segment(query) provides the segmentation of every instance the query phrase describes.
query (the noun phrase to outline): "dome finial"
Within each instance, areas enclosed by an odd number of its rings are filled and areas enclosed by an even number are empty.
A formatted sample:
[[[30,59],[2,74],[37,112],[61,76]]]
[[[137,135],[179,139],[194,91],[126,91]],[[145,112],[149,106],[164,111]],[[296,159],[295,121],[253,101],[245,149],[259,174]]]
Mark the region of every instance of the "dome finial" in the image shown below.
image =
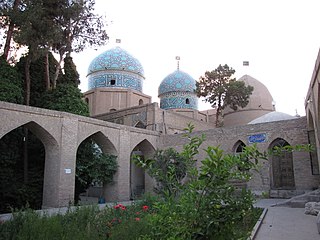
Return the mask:
[[[179,64],[180,56],[176,56],[177,64],[177,70],[179,70]]]

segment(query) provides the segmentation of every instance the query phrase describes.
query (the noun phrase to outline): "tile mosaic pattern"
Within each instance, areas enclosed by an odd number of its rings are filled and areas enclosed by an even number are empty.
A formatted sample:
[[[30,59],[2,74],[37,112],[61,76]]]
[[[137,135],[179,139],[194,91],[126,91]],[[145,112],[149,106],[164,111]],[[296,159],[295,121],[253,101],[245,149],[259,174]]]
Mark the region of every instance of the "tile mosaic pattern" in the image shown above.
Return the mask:
[[[87,76],[88,78],[88,86],[89,90],[93,88],[102,87],[115,87],[130,88],[135,90],[142,91],[142,83],[144,79],[144,71],[142,66],[140,62],[126,51],[120,48],[121,47],[117,47],[106,51],[98,56],[90,63]]]
[[[178,109],[182,108],[191,109],[198,109],[198,99],[195,93],[196,87],[196,81],[188,74],[180,70],[177,70],[167,76],[161,83],[158,90],[160,101],[160,108],[165,109]]]
[[[174,92],[170,92],[172,93],[163,94],[160,99],[160,108],[163,109],[198,109],[198,97],[193,93]]]
[[[143,78],[135,74],[129,73],[131,72],[109,71],[99,71],[101,72],[92,73],[92,74],[88,76],[88,88],[89,90],[94,88],[105,87],[127,88],[133,89],[142,92],[143,84]]]
[[[196,81],[188,74],[180,70],[175,71],[164,78],[159,87],[159,91],[158,92],[160,97],[161,94],[176,91],[186,91],[193,92],[196,88]]]

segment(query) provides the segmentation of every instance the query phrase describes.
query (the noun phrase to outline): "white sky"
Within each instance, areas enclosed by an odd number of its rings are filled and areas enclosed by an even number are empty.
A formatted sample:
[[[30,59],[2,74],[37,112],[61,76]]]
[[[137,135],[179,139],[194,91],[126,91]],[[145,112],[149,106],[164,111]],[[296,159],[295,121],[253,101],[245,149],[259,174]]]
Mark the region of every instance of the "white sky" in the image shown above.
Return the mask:
[[[91,61],[99,54],[113,47],[116,37],[122,40],[121,47],[126,50],[139,60],[144,68],[146,80],[144,82],[143,92],[152,96],[152,102],[159,102],[158,96],[158,87],[161,81],[178,67],[174,56],[181,56],[180,69],[188,73],[196,80],[207,71],[213,70],[220,64],[227,64],[236,70],[236,78],[240,78],[243,74],[248,74],[260,81],[268,88],[276,103],[276,110],[294,115],[297,109],[299,115],[305,115],[304,106],[304,101],[309,85],[320,44],[320,0],[163,0],[159,1],[151,0],[96,0],[96,8],[99,13],[105,15],[109,25],[108,31],[110,40],[108,44],[95,50],[89,49],[73,56],[81,77],[81,88],[83,92],[87,90],[86,72]],[[211,107],[199,100],[199,110],[207,109]],[[242,67],[242,61],[250,61],[250,67]]]

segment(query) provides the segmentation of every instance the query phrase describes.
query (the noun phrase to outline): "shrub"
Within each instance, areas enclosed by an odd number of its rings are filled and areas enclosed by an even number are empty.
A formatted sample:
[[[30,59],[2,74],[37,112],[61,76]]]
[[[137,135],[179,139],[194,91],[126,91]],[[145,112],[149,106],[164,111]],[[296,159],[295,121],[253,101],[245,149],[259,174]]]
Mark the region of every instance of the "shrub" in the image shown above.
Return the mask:
[[[165,185],[161,182],[164,192],[172,193],[171,189],[165,187],[179,186],[180,192],[178,197],[166,197],[164,202],[159,201],[154,207],[157,213],[148,217],[152,227],[151,236],[152,239],[238,239],[246,236],[247,232],[239,231],[239,226],[253,210],[253,205],[254,199],[252,193],[247,189],[236,189],[232,183],[233,180],[246,181],[250,179],[250,171],[241,171],[238,169],[245,169],[249,170],[255,166],[255,162],[260,158],[264,158],[263,154],[259,152],[255,146],[250,147],[246,147],[245,151],[237,155],[226,154],[218,147],[208,147],[205,151],[207,156],[202,162],[200,169],[196,169],[194,157],[198,154],[199,149],[205,138],[191,135],[194,126],[188,125],[186,136],[190,142],[184,145],[183,150],[180,154],[181,160],[186,166],[185,173],[187,180],[182,183],[175,178],[171,178],[166,176],[173,176],[184,175],[175,171],[176,168],[166,168],[160,165],[155,164],[158,155],[153,159],[139,159],[138,164],[146,170],[152,176],[158,181],[164,179],[170,183]],[[170,162],[169,158],[161,164]]]

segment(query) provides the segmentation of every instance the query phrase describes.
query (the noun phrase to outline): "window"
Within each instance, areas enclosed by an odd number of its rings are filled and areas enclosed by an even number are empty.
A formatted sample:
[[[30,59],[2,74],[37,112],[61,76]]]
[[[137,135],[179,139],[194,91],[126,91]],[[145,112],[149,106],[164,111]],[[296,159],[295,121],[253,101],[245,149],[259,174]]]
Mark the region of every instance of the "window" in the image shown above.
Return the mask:
[[[139,105],[143,105],[144,104],[142,99],[139,100]]]
[[[110,85],[115,85],[116,84],[116,80],[113,79],[110,81]]]
[[[186,100],[186,104],[190,104],[190,101],[188,97]]]

